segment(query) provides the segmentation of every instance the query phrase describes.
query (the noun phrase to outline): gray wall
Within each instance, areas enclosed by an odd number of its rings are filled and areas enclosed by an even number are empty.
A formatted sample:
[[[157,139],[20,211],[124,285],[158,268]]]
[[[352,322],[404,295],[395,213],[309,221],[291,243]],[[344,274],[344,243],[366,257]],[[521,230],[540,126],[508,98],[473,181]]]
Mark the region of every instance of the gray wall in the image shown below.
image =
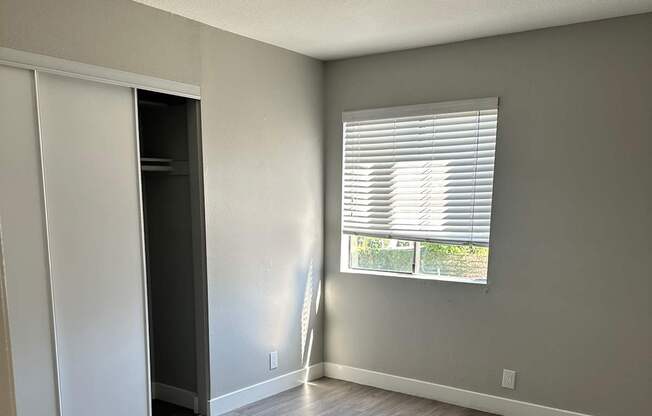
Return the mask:
[[[202,31],[202,99],[209,294],[211,302],[209,314],[212,393],[219,395],[301,367],[301,320],[304,303],[308,306],[312,299],[304,299],[304,294],[311,292],[314,300],[322,271],[322,132],[321,63],[274,47],[206,27]],[[313,343],[311,362],[322,362],[320,315],[311,314],[311,325],[316,331]],[[279,351],[279,369],[269,373],[267,351]],[[306,285],[311,285],[313,289],[306,292]]]
[[[322,63],[291,52],[234,35],[126,0],[0,0],[0,46],[12,48],[184,82],[200,84],[202,91],[202,116],[208,258],[211,372],[211,398],[301,368],[301,320],[305,294],[311,292],[314,300],[322,271]],[[311,362],[322,362],[321,314],[311,316],[310,328],[315,330]],[[267,352],[279,350],[279,370],[268,371]],[[305,291],[308,280],[313,286],[313,291]]]
[[[200,84],[199,24],[128,0],[63,0],[59,1],[37,0],[0,0],[0,45],[7,47],[46,55],[188,83]]]
[[[325,71],[326,115],[325,275],[326,283],[326,361],[394,374],[596,415],[648,415],[652,406],[652,290],[650,244],[652,222],[652,14],[617,19],[327,63]],[[488,286],[343,274],[339,272],[341,143],[341,111],[479,97],[500,96],[500,103]],[[519,371],[516,391],[500,389],[502,367]]]

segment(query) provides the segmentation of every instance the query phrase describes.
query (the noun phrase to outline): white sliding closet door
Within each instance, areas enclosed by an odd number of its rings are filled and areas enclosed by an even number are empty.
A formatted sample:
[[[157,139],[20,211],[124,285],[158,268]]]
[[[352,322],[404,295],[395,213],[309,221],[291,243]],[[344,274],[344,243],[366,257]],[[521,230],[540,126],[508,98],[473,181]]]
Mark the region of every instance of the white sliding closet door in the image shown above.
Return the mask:
[[[42,73],[37,73],[37,80],[47,216],[61,401],[64,416],[146,416],[149,412],[149,379],[140,214],[140,202],[135,109],[133,89]]]
[[[17,416],[56,415],[57,403],[51,322],[50,300],[42,193],[34,78],[34,71],[0,65],[0,225],[2,232],[2,246],[4,265],[4,286],[7,297],[7,318],[11,343],[11,359],[0,364],[7,371],[12,368]],[[11,399],[0,394],[0,414],[5,416],[3,405],[9,405]],[[0,354],[0,360],[5,360],[5,355]]]

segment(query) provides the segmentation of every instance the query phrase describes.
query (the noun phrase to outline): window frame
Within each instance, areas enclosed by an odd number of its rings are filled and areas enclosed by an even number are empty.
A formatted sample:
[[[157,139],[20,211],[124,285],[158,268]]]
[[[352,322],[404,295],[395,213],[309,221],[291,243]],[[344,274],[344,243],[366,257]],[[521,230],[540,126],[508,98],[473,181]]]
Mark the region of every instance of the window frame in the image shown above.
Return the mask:
[[[417,269],[419,262],[421,241],[414,241],[412,270],[411,272],[391,271],[386,271],[373,269],[357,268],[351,266],[351,239],[355,235],[345,234],[341,232],[340,235],[341,242],[340,263],[340,272],[355,275],[368,275],[386,277],[395,277],[412,279],[464,283],[479,285],[487,285],[489,277],[488,272],[489,268],[487,268],[487,276],[483,279],[431,274],[419,273]]]
[[[420,273],[420,244],[427,241],[420,241],[414,240],[412,272],[388,271],[371,269],[355,268],[351,266],[351,238],[355,235],[343,233],[344,191],[344,178],[345,156],[344,148],[345,122],[359,121],[376,118],[404,117],[421,114],[463,111],[470,106],[475,106],[481,109],[493,106],[499,111],[499,97],[493,97],[483,98],[423,104],[379,108],[342,112],[341,125],[341,143],[342,147],[341,156],[340,183],[340,272],[355,275],[367,275],[383,277],[394,277],[423,280],[463,283],[477,285],[488,285],[489,277],[491,245],[491,234],[487,246],[489,250],[487,262],[487,273],[484,279],[453,276],[448,276]],[[499,130],[499,117],[497,117],[496,136],[496,143],[498,142]],[[492,197],[491,210],[491,218],[493,219],[494,211]]]

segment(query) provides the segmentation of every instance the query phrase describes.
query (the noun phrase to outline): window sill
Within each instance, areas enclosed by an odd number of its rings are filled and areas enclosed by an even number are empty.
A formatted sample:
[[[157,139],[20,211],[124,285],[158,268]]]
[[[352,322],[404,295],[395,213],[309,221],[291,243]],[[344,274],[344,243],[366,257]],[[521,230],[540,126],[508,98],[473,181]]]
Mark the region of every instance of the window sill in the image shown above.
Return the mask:
[[[341,268],[340,272],[355,275],[367,275],[379,277],[396,277],[413,280],[419,280],[438,281],[460,283],[478,285],[487,285],[487,279],[482,279],[484,280],[459,277],[441,276],[421,274],[417,274],[394,272],[388,272],[372,270],[361,269]]]

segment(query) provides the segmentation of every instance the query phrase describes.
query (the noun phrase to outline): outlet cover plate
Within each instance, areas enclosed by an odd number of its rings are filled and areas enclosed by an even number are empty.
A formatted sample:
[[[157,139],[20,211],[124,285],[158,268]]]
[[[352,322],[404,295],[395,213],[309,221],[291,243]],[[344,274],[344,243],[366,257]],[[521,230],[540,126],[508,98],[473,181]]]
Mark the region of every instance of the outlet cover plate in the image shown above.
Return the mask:
[[[502,387],[510,389],[515,389],[516,373],[516,371],[507,369],[503,369],[502,383]]]
[[[269,353],[269,362],[270,370],[273,370],[278,368],[278,352],[276,351],[274,351]]]

